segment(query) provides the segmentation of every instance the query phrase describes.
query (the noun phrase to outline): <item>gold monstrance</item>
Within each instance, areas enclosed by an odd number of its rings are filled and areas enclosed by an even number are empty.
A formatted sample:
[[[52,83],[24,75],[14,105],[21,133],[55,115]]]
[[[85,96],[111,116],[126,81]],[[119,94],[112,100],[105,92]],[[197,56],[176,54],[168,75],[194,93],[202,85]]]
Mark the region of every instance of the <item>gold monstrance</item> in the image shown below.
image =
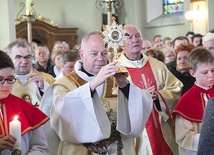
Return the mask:
[[[118,53],[118,49],[119,47],[124,45],[124,40],[126,40],[125,34],[126,32],[127,31],[123,29],[123,25],[118,25],[116,22],[114,17],[112,17],[111,25],[103,25],[103,29],[104,31],[102,32],[103,36],[103,41],[104,39],[105,44],[107,44],[108,51],[109,50],[113,49],[113,59],[116,60],[117,60],[119,55]],[[120,70],[119,68],[118,73],[125,72],[127,71],[124,68],[120,67]]]

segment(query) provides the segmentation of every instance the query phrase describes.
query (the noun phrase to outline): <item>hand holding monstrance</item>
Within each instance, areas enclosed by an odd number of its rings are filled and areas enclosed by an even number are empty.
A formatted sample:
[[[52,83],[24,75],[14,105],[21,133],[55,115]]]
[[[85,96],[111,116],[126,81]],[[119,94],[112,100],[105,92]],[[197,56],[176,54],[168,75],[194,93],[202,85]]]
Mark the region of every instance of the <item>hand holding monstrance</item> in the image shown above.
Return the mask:
[[[124,40],[126,40],[125,33],[127,32],[124,30],[122,25],[118,25],[115,21],[115,18],[112,18],[112,25],[108,26],[110,25],[104,25],[103,27],[104,31],[102,32],[103,36],[104,39],[103,39],[105,43],[106,43],[109,50],[112,49],[113,49],[113,59],[116,60],[118,59],[118,49],[119,47],[124,45]],[[117,71],[120,73],[123,72],[127,72],[126,71],[124,68],[120,67],[121,68]]]

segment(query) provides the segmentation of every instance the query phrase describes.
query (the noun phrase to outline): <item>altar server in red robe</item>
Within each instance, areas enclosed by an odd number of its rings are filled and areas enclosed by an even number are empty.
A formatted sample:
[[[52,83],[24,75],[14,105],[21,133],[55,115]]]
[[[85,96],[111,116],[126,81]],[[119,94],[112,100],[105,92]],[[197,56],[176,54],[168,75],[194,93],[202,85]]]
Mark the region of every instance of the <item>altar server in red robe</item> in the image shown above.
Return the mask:
[[[32,105],[26,101],[11,94],[12,89],[14,84],[16,80],[14,69],[14,65],[10,57],[4,52],[0,51],[0,155],[10,155],[15,148],[21,151],[20,154],[25,155],[48,155],[48,148],[47,141],[44,134],[42,125],[47,122],[49,118],[37,108]],[[20,139],[21,144],[15,145],[17,140],[14,135],[10,135],[10,129],[9,124],[17,114],[18,119],[21,123],[21,141]]]
[[[172,114],[175,116],[175,133],[176,141],[179,146],[179,155],[196,155],[198,147],[199,139],[202,127],[202,120],[206,104],[209,99],[214,97],[214,55],[209,51],[202,47],[200,47],[192,50],[189,56],[189,61],[191,69],[189,71],[192,76],[196,78],[196,81],[192,88],[187,91],[179,100]]]

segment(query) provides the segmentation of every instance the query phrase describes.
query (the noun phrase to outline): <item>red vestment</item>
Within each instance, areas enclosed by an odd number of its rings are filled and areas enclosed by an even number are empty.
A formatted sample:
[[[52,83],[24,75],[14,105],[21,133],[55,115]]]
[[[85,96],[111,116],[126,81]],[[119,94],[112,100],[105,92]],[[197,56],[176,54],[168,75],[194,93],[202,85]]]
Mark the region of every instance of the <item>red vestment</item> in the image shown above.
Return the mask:
[[[0,137],[5,137],[3,136],[9,135],[9,124],[13,119],[16,114],[19,118],[18,119],[21,123],[21,134],[23,135],[28,132],[28,131],[33,130],[39,127],[45,123],[49,120],[49,117],[48,117],[41,111],[40,110],[24,100],[17,97],[11,94],[6,98],[2,99],[0,99],[1,109],[2,111],[3,121],[1,117],[0,120]]]
[[[158,112],[155,107],[154,105],[153,108],[153,114],[151,114],[146,124],[146,131],[147,131],[153,154],[154,155],[161,155],[159,154],[167,155],[171,155],[171,152],[169,147],[164,139],[161,128],[159,120],[159,116]],[[144,67],[138,68],[132,68],[126,67],[131,77],[132,81],[135,85],[140,87],[141,89],[145,89],[150,87],[153,86],[155,87],[155,91],[157,91],[157,86],[155,78],[149,62],[148,60]],[[168,109],[167,108],[168,114],[170,117],[170,113]],[[145,76],[145,80],[141,77],[144,76]],[[164,103],[166,107],[168,106],[166,105],[168,104]],[[159,95],[163,98],[159,92]],[[138,76],[141,75],[143,76]]]

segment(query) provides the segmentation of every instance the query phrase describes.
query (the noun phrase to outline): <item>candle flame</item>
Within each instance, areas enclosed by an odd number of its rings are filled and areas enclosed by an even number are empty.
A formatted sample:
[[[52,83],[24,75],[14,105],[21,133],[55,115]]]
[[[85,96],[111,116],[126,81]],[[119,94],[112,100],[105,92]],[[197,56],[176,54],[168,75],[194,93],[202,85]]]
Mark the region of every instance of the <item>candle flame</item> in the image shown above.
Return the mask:
[[[18,116],[16,114],[14,117],[14,120],[18,120]]]

